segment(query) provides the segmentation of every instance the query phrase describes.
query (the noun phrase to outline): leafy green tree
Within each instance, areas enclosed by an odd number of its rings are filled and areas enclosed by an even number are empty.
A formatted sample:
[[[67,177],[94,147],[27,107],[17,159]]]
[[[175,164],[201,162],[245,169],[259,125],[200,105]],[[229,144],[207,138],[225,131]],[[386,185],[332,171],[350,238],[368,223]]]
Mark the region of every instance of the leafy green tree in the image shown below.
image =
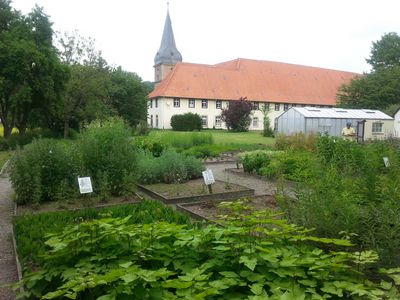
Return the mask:
[[[101,52],[95,49],[94,40],[90,38],[86,38],[82,36],[76,31],[69,33],[65,33],[59,36],[57,43],[61,60],[67,65],[70,71],[70,77],[66,85],[66,89],[61,101],[60,105],[54,108],[52,116],[53,122],[57,125],[62,126],[64,137],[68,137],[69,130],[71,126],[79,130],[83,123],[88,123],[98,118],[102,119],[115,114],[110,103],[109,98],[111,87],[111,82],[110,69],[105,60],[101,57]]]
[[[343,107],[358,108],[366,108],[386,110],[391,107],[400,106],[400,37],[395,33],[390,33],[385,35],[378,41],[373,43],[370,58],[366,60],[373,68],[372,72],[356,77],[348,84],[341,87],[337,96],[339,105]]]
[[[60,62],[55,49],[52,45],[52,31],[49,19],[42,9],[36,6],[29,15],[24,16],[10,7],[10,1],[0,0],[0,16],[5,17],[0,22],[0,117],[3,124],[5,137],[10,136],[13,126],[18,127],[20,134],[24,134],[33,111],[47,105],[52,102],[57,102],[64,86],[67,72]]]
[[[137,74],[124,71],[119,67],[111,72],[111,85],[110,98],[112,107],[117,111],[118,115],[122,117],[130,126],[135,127],[141,121],[145,121],[147,117],[147,95],[150,91]]]
[[[268,115],[269,111],[269,107],[267,104],[263,104],[265,105],[262,105],[261,110],[263,114],[263,136],[268,137],[272,137],[274,136],[274,132],[271,128],[270,121],[270,119]]]
[[[400,37],[396,32],[391,32],[382,36],[382,37],[379,41],[373,42],[373,44],[371,52],[370,57],[367,61],[373,68],[375,70],[385,68],[389,68],[397,66],[400,66]]]

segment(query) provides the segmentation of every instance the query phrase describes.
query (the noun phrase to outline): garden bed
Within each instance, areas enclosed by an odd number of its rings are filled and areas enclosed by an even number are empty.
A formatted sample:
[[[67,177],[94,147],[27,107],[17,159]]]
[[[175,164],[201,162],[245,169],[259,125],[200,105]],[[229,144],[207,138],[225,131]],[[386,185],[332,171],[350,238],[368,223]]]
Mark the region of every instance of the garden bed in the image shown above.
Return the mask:
[[[128,197],[111,197],[104,201],[97,199],[94,197],[89,197],[81,196],[80,198],[68,200],[60,201],[56,201],[41,203],[40,205],[36,204],[17,205],[15,215],[38,214],[38,213],[59,211],[70,210],[78,210],[88,208],[98,208],[118,205],[127,204],[131,204],[139,202],[142,199],[137,195],[135,194]]]
[[[219,207],[219,203],[225,200],[221,200],[219,201],[203,201],[195,203],[183,203],[177,205],[177,209],[190,215],[194,219],[199,220],[203,219],[211,221],[217,220],[219,215],[226,214],[227,212],[226,210]],[[269,209],[276,210],[277,206],[274,196],[268,195],[263,196],[259,196],[247,198],[250,201],[245,204],[256,210]]]
[[[203,179],[198,179],[194,180],[191,180],[187,182],[178,184],[167,184],[161,183],[149,185],[138,185],[139,188],[154,199],[160,200],[168,204],[173,204],[191,202],[205,201],[222,200],[237,199],[243,197],[254,195],[254,190],[240,185],[217,180],[212,186],[212,194],[209,194],[208,188],[204,183]]]

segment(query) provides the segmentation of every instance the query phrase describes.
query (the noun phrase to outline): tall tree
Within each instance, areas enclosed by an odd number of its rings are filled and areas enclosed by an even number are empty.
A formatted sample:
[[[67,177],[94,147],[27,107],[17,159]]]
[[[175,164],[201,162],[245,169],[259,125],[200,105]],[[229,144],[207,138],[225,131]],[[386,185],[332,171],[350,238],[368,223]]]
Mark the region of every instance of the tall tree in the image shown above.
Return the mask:
[[[382,37],[379,41],[374,42],[371,51],[370,58],[366,60],[373,68],[374,72],[381,69],[392,68],[390,67],[400,66],[400,37],[396,32],[392,32],[384,35]]]
[[[134,73],[123,71],[121,67],[119,67],[113,71],[111,75],[112,87],[110,95],[111,103],[119,115],[123,118],[133,127],[137,125],[141,120],[145,121],[147,118],[147,95],[150,91],[147,85],[142,82],[141,78]]]
[[[353,108],[367,108],[385,110],[389,107],[400,106],[400,37],[395,33],[387,33],[380,40],[373,43],[370,58],[366,60],[372,67],[372,71],[355,78],[348,84],[341,87],[337,96],[339,106]]]
[[[66,76],[66,70],[61,64],[54,47],[52,45],[52,31],[50,21],[41,8],[35,7],[27,17],[10,8],[10,1],[0,0],[0,16],[5,16],[5,19],[0,21],[0,115],[3,124],[5,137],[10,136],[13,127],[17,126],[22,135],[27,128],[29,118],[33,110],[48,105],[51,101],[58,101]]]
[[[226,124],[228,130],[238,131],[240,132],[247,131],[249,127],[251,122],[251,118],[250,116],[252,108],[251,104],[246,97],[242,97],[238,100],[229,102],[229,107],[222,109],[221,118]]]
[[[110,70],[106,61],[101,57],[101,52],[96,50],[94,40],[90,38],[86,38],[82,36],[76,31],[69,33],[65,33],[59,36],[58,43],[59,51],[61,59],[70,68],[70,77],[60,106],[56,117],[62,120],[63,126],[64,137],[68,136],[69,129],[72,123],[79,128],[83,122],[89,122],[94,119],[108,116],[114,113],[109,100],[109,95],[111,87],[111,81]]]

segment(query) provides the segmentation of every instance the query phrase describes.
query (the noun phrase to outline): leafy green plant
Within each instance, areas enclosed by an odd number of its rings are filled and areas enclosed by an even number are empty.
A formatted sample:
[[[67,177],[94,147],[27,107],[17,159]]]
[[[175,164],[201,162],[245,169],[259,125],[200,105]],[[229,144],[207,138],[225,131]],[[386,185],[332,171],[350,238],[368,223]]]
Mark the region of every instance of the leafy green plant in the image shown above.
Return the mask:
[[[135,204],[121,205],[99,209],[89,208],[73,211],[51,212],[32,215],[24,215],[15,217],[13,223],[19,259],[22,265],[24,273],[29,270],[38,268],[43,262],[43,256],[46,250],[45,237],[46,233],[58,233],[68,226],[73,225],[77,225],[83,222],[95,219],[103,218],[106,216],[123,218],[130,215],[129,224],[139,223],[145,224],[157,221],[173,222],[179,224],[191,224],[189,217],[175,211],[171,208],[156,201],[145,200]]]
[[[244,171],[250,173],[258,173],[258,170],[263,167],[268,165],[271,161],[271,156],[273,156],[274,155],[272,151],[268,151],[256,150],[257,151],[247,152],[243,153],[239,155],[242,161]]]
[[[117,196],[121,195],[135,183],[133,175],[136,170],[136,155],[135,148],[130,141],[130,131],[126,126],[122,119],[112,118],[102,122],[93,122],[86,127],[82,132],[78,143],[84,167],[87,172],[92,178],[94,183],[101,179],[96,176],[106,176],[109,183],[110,193]],[[132,179],[131,183],[126,181],[127,176]]]
[[[288,136],[283,134],[279,134],[276,136],[275,143],[275,148],[278,150],[301,150],[314,151],[316,146],[316,142],[318,135],[314,134],[305,134],[301,132]]]
[[[200,176],[203,169],[201,162],[196,158],[179,153],[172,149],[167,149],[158,157],[154,158],[150,152],[142,151],[138,153],[138,177],[139,182],[148,184],[161,182],[168,183],[175,183],[184,182],[190,179],[197,178]]]
[[[243,206],[236,204],[224,204],[235,211],[232,216],[226,217],[222,227],[213,224],[202,227],[190,227],[162,222],[143,224],[132,224],[129,216],[125,218],[107,218],[85,222],[65,228],[61,233],[47,235],[47,249],[41,268],[26,275],[21,283],[26,289],[21,296],[47,299],[64,298],[118,299],[122,298],[147,299],[321,299],[327,298],[372,299],[397,299],[399,295],[393,283],[389,281],[378,283],[369,282],[363,273],[363,266],[377,259],[373,252],[354,253],[347,251],[332,252],[321,249],[317,245],[325,247],[336,245],[345,248],[351,246],[349,240],[320,238],[311,235],[310,230],[287,223],[276,215],[267,211],[243,214]],[[396,280],[400,270],[392,269],[382,271]],[[358,271],[353,265],[359,265]]]
[[[18,204],[33,203],[38,203],[46,201],[53,201],[60,197],[66,198],[68,193],[71,192],[70,198],[77,194],[72,191],[77,189],[77,177],[81,168],[81,163],[80,156],[73,144],[65,141],[61,141],[45,139],[35,140],[32,144],[28,145],[22,150],[17,150],[11,162],[10,176],[16,195],[16,200]]]
[[[319,161],[314,161],[310,176],[304,176],[295,193],[290,195],[283,190],[278,193],[277,197],[281,209],[285,211],[291,221],[309,227],[316,228],[316,234],[320,236],[338,237],[340,232],[349,232],[355,234],[352,239],[359,249],[369,248],[379,253],[380,258],[379,265],[388,266],[395,266],[400,264],[400,256],[398,252],[400,236],[400,211],[397,204],[400,197],[399,189],[395,187],[400,186],[400,173],[399,152],[387,142],[375,142],[362,145],[327,137],[321,137],[318,141],[316,155]],[[385,167],[382,157],[389,157],[390,167]]]

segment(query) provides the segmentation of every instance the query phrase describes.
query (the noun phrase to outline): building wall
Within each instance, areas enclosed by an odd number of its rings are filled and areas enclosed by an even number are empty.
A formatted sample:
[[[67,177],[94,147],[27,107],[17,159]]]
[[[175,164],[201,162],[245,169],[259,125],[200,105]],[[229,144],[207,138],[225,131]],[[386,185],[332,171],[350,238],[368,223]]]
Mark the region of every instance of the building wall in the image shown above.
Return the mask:
[[[397,137],[400,137],[400,108],[396,113],[394,117],[394,127],[395,133]]]
[[[383,139],[394,134],[394,120],[367,120],[365,124],[365,132],[364,139],[368,140],[371,139]],[[382,132],[373,132],[373,123],[381,123],[382,125]]]
[[[196,113],[205,118],[207,118],[207,128],[216,128],[227,129],[223,121],[219,127],[216,121],[216,117],[221,115],[221,109],[216,107],[217,100],[207,100],[207,108],[202,108],[202,99],[192,99],[180,98],[180,103],[179,107],[174,107],[174,98],[158,98],[157,100],[153,99],[149,101],[148,116],[148,125],[154,128],[165,129],[171,129],[170,122],[172,116],[178,114],[182,114],[190,112],[192,113]],[[274,130],[275,119],[283,113],[285,108],[289,108],[292,104],[287,104],[287,106],[281,103],[269,103],[269,111],[268,115],[270,119],[270,127]],[[258,102],[259,109],[253,110],[251,116],[252,120],[249,130],[263,130],[263,114],[260,109],[265,102]],[[227,108],[229,101],[222,100],[222,108]],[[189,100],[194,100],[195,104],[195,108],[189,107]],[[156,120],[158,117],[158,124],[156,124]],[[152,118],[154,122],[150,122]]]

